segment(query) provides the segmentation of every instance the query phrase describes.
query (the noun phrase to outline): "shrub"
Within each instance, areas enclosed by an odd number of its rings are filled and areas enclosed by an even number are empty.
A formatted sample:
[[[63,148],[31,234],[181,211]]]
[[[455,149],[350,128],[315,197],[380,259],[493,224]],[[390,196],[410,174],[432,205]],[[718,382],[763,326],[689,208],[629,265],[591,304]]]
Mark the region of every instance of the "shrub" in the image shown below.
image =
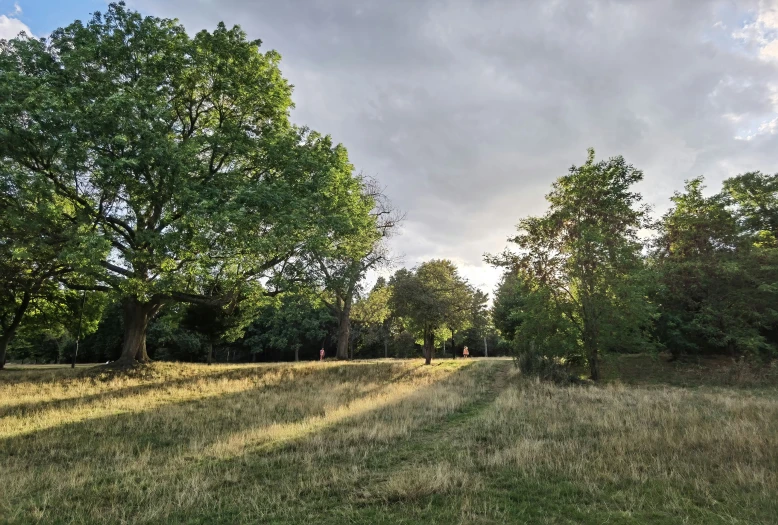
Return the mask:
[[[570,364],[565,358],[559,357],[551,357],[543,355],[536,351],[526,350],[516,354],[514,358],[514,362],[524,376],[531,377],[537,377],[545,381],[549,381],[558,384],[564,384],[571,383],[574,379],[570,369]]]

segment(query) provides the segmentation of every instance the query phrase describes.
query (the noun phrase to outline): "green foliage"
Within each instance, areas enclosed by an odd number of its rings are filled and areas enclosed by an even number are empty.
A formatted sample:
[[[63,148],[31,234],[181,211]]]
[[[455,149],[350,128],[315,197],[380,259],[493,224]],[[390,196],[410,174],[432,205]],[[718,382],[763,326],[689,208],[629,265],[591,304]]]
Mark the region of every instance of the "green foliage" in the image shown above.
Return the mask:
[[[354,304],[351,314],[352,323],[356,326],[360,337],[362,347],[380,347],[378,354],[388,356],[388,345],[394,320],[390,306],[392,291],[385,279],[380,278],[367,296]]]
[[[29,180],[42,201],[54,205],[54,195],[77,229],[86,231],[70,258],[79,268],[77,283],[115,292],[125,305],[125,329],[144,334],[147,322],[166,304],[177,301],[204,302],[198,282],[218,278],[225,303],[254,296],[264,282],[275,289],[299,274],[301,255],[333,245],[364,230],[374,231],[374,221],[344,148],[317,133],[290,125],[291,87],[281,76],[277,52],[259,52],[260,41],[248,41],[242,30],[219,24],[213,32],[202,31],[191,37],[175,20],[144,17],[121,4],[110,4],[105,14],[96,13],[86,24],[79,21],[55,31],[46,39],[19,38],[0,44],[0,170]],[[123,359],[145,358],[145,344],[140,336],[124,347]]]
[[[641,281],[634,276],[642,268],[641,245],[636,232],[646,223],[646,209],[637,207],[641,200],[641,195],[630,188],[642,179],[642,173],[626,163],[621,156],[595,163],[594,151],[590,149],[586,163],[579,167],[573,166],[567,175],[557,179],[547,197],[550,209],[545,216],[525,218],[519,222],[519,234],[510,240],[519,247],[519,254],[506,253],[497,257],[486,257],[493,263],[513,268],[518,279],[524,281],[525,320],[532,320],[525,326],[517,325],[510,315],[503,315],[503,321],[511,322],[508,327],[539,348],[552,348],[563,341],[562,352],[571,355],[584,355],[589,362],[593,380],[599,377],[598,357],[600,352],[619,343],[625,332],[639,341],[651,320],[650,304],[642,298]],[[517,288],[511,283],[504,292],[508,293]],[[504,297],[508,302],[522,299]]]
[[[481,294],[477,296],[475,291],[458,273],[456,266],[450,260],[433,260],[421,264],[414,270],[401,269],[396,272],[390,281],[393,291],[390,305],[394,315],[405,320],[410,331],[423,340],[427,362],[431,360],[434,347],[435,331],[441,328],[457,329],[465,327],[471,321],[475,303],[479,300],[485,303],[485,296]]]
[[[701,178],[688,181],[684,193],[677,193],[673,198],[674,207],[661,219],[653,256],[658,282],[655,300],[661,305],[657,328],[658,339],[675,355],[712,353],[770,355],[776,353],[776,340],[773,334],[778,318],[774,306],[777,299],[775,283],[778,278],[778,252],[775,247],[774,216],[777,198],[775,178],[751,173],[725,181],[723,194],[705,197]]]
[[[293,352],[295,360],[299,360],[299,351],[307,347],[309,354],[318,356],[318,351],[323,345],[329,327],[334,321],[330,313],[317,294],[310,291],[300,291],[279,295],[259,309],[259,315],[248,329],[243,344],[249,348],[252,355],[273,350],[284,355],[289,349]]]
[[[79,224],[72,216],[66,202],[54,195],[46,194],[46,184],[19,170],[0,170],[0,232],[0,368],[4,362],[6,346],[21,329],[25,342],[12,349],[12,357],[21,357],[21,348],[39,341],[56,342],[57,352],[55,357],[61,357],[64,341],[76,334],[76,321],[81,311],[81,294],[61,287],[61,282],[79,269],[78,259],[73,256],[79,245],[89,245],[89,228]],[[103,302],[99,300],[88,304],[82,333],[89,333],[99,317]]]

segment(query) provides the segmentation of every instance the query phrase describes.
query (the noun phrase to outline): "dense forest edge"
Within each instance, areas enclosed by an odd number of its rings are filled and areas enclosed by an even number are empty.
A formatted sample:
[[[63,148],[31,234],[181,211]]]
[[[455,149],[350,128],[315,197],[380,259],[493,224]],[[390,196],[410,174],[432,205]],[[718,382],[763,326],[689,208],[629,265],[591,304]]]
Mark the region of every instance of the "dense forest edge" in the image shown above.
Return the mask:
[[[188,34],[177,21],[143,16],[118,2],[86,22],[77,21],[40,40],[25,35],[0,43],[0,366],[6,363],[105,363],[126,369],[152,360],[231,363],[320,359],[321,348],[328,359],[423,357],[428,365],[436,357],[513,355],[522,371],[560,382],[602,379],[607,355],[661,355],[672,361],[712,359],[729,367],[769,368],[778,356],[778,174],[755,171],[729,177],[715,193],[706,190],[702,176],[688,181],[663,215],[656,217],[635,188],[645,175],[620,156],[598,161],[593,149],[551,185],[545,215],[521,218],[505,252],[483,256],[505,274],[492,296],[468,283],[451,260],[429,260],[407,269],[390,249],[391,236],[399,234],[405,213],[394,206],[379,181],[355,170],[345,148],[329,136],[291,122],[292,88],[281,74],[279,53],[263,50],[238,27]]]

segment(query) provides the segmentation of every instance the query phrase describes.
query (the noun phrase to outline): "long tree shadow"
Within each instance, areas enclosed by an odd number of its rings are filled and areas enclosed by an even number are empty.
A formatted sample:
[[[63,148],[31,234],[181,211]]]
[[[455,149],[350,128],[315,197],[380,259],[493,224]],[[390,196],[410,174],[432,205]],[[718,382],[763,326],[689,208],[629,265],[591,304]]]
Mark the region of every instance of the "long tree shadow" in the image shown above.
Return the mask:
[[[341,523],[351,520],[332,507],[342,505],[361,507],[384,503],[383,499],[375,497],[385,481],[412,465],[435,463],[441,459],[441,455],[454,450],[457,436],[495,401],[501,391],[492,389],[495,374],[504,372],[505,363],[486,364],[482,362],[475,366],[470,363],[444,379],[384,403],[377,404],[368,409],[354,411],[303,432],[287,435],[237,451],[226,457],[211,459],[206,455],[191,471],[205,469],[212,473],[239,477],[241,484],[268,487],[283,487],[281,504],[274,511],[263,510],[265,520],[297,523],[313,513],[319,522]],[[455,404],[444,402],[445,407],[424,411],[431,403],[431,397],[447,392],[463,398]],[[192,515],[191,509],[186,508],[167,517],[172,522],[190,520]],[[204,508],[206,522],[231,522],[219,512],[210,513]],[[398,428],[394,426],[398,417],[415,412],[422,413]],[[387,423],[382,436],[371,435],[375,423]],[[340,483],[330,483],[329,475],[339,479]],[[305,483],[294,483],[295,478],[307,479]],[[303,500],[308,500],[306,509],[299,508]],[[370,522],[376,522],[376,517],[368,512]],[[253,516],[243,521],[251,522]],[[429,487],[434,492],[438,487]]]
[[[95,377],[81,377],[53,378],[52,384],[68,384],[78,381],[91,380],[94,386],[101,387],[100,383],[105,383],[103,391],[85,395],[74,394],[58,399],[14,403],[12,399],[4,406],[0,406],[0,417],[11,416],[23,417],[32,413],[38,413],[50,410],[66,410],[70,408],[97,405],[108,399],[119,399],[130,396],[141,396],[155,390],[169,391],[179,389],[184,390],[193,384],[207,382],[253,380],[260,387],[267,375],[280,375],[274,382],[279,382],[302,376],[333,373],[338,368],[334,362],[323,366],[303,366],[295,367],[279,365],[248,365],[244,367],[210,371],[206,369],[186,377],[173,379],[164,377],[145,381],[140,384],[114,388],[106,380]],[[405,372],[395,377],[390,381],[401,381],[412,371],[398,363],[376,363],[372,367],[388,369],[403,368]]]
[[[345,424],[354,425],[374,412],[386,410],[410,396],[418,401],[425,398],[429,389],[439,385],[446,389],[456,385],[464,371],[425,378],[423,368],[405,363],[380,363],[369,367],[349,366],[312,367],[312,371],[291,381],[260,389],[253,389],[215,397],[165,405],[152,412],[128,413],[75,422],[24,435],[0,439],[0,455],[9,459],[2,475],[5,486],[13,482],[12,477],[21,470],[45,470],[47,474],[11,490],[10,503],[26,501],[28,505],[44,498],[54,503],[57,499],[78,500],[94,490],[95,485],[132,486],[139,477],[147,476],[156,481],[156,487],[180,486],[184,479],[198,479],[207,471],[234,468],[245,463],[246,454],[259,453],[272,456],[274,450],[290,447],[334,426]],[[417,375],[423,379],[418,386],[396,396],[392,396],[392,389]],[[64,486],[57,483],[56,473],[66,476],[71,469],[80,472],[80,476],[70,478]],[[134,508],[133,499],[149,496],[131,492],[127,508]],[[238,449],[220,447],[220,443],[230,443],[238,436]],[[347,403],[355,409],[338,411],[338,406]],[[226,375],[232,377],[239,372],[225,371]],[[382,396],[377,402],[370,400]]]

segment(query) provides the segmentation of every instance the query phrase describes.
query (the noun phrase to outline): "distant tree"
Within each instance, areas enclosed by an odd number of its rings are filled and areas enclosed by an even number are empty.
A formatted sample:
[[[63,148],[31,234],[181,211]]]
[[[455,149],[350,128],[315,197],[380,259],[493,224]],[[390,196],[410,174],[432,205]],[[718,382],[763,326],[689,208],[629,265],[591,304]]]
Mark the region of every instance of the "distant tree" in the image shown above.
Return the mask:
[[[527,299],[527,293],[519,276],[512,269],[504,272],[496,291],[492,308],[492,316],[493,322],[498,331],[508,340],[513,340],[518,334],[524,320],[524,309]]]
[[[721,197],[724,202],[731,210],[743,232],[750,236],[752,244],[762,247],[770,247],[774,248],[778,246],[778,174],[768,175],[757,172],[750,172],[725,180]]]
[[[179,327],[191,333],[201,334],[207,346],[206,362],[210,365],[213,361],[214,346],[221,340],[225,338],[235,324],[239,322],[229,309],[217,304],[190,304],[186,309]]]
[[[322,248],[373,224],[360,180],[354,177],[344,148],[311,131],[290,125],[291,87],[281,76],[277,52],[259,53],[260,41],[247,41],[243,31],[219,24],[214,32],[202,31],[191,37],[175,20],[146,17],[112,2],[105,14],[97,13],[85,24],[79,21],[55,31],[46,39],[20,37],[0,44],[0,170],[29,177],[40,195],[58,199],[83,236],[81,251],[73,254],[82,272],[68,283],[72,288],[111,291],[122,304],[124,333],[120,365],[147,360],[146,331],[150,320],[168,303],[225,304],[256,295],[251,290],[266,286],[279,290],[290,272],[296,275],[306,250]],[[196,283],[205,277],[219,279],[222,297],[200,295]],[[24,302],[24,291],[15,294],[19,303]]]
[[[365,180],[362,196],[365,203],[372,208],[370,214],[373,221],[370,227],[356,229],[353,235],[344,236],[341,242],[329,242],[325,245],[310,250],[311,260],[309,267],[315,282],[324,289],[323,299],[338,321],[338,330],[336,348],[337,359],[348,359],[350,342],[353,338],[351,332],[352,308],[355,300],[360,293],[363,280],[368,272],[388,265],[392,262],[387,242],[402,219],[401,213],[395,209],[377,182],[373,180]]]
[[[641,195],[630,188],[642,179],[642,173],[626,163],[622,157],[611,158],[607,161],[595,162],[594,150],[589,149],[587,161],[581,166],[570,168],[569,173],[556,181],[547,197],[550,208],[546,215],[520,220],[518,235],[510,240],[518,246],[519,254],[507,252],[500,256],[487,258],[490,262],[512,268],[525,280],[526,289],[534,293],[535,305],[543,307],[549,314],[542,317],[556,323],[559,315],[565,317],[564,323],[575,330],[582,352],[587,357],[592,380],[600,379],[600,352],[619,337],[618,331],[628,328],[631,334],[641,334],[650,322],[650,305],[641,295],[639,283],[632,277],[642,269],[641,243],[637,236],[638,230],[646,224],[646,209],[635,207],[641,202]]]
[[[293,350],[295,362],[300,360],[300,351],[305,341],[322,341],[327,333],[327,326],[331,323],[332,319],[330,312],[321,302],[319,294],[309,290],[299,290],[280,295],[264,305],[260,310],[257,318],[249,329],[246,343],[257,349],[273,348],[283,351],[289,349]]]
[[[410,328],[423,340],[423,348],[426,364],[430,364],[433,357],[436,331],[454,321],[467,318],[467,312],[472,310],[474,290],[458,273],[456,266],[450,260],[431,260],[420,265],[414,270],[401,269],[394,274],[390,281],[393,291],[390,305],[395,315],[406,319]]]
[[[363,327],[363,342],[370,343],[374,341],[380,342],[383,346],[385,359],[389,354],[389,343],[392,314],[390,306],[391,296],[391,289],[384,278],[379,278],[367,297],[355,303],[352,312],[352,319]]]

